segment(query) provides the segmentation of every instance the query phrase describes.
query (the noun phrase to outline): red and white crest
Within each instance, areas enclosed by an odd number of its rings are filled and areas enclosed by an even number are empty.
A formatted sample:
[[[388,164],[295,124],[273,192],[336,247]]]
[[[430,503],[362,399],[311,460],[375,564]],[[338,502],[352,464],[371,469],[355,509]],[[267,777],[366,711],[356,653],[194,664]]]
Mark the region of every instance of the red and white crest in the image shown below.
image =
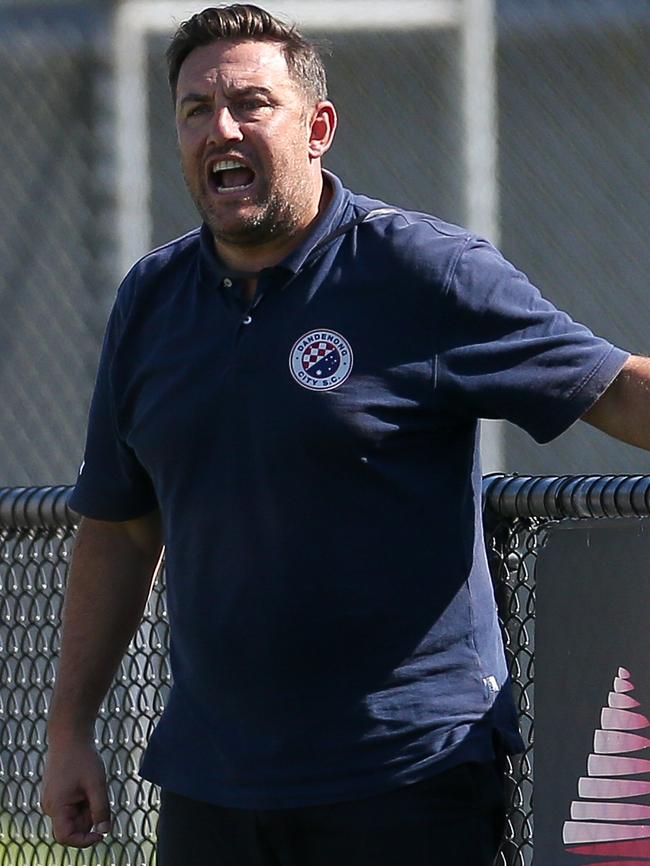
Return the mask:
[[[310,390],[331,390],[340,386],[349,377],[353,364],[353,354],[349,342],[339,333],[326,329],[309,331],[298,339],[290,351],[289,365],[292,376],[300,385]]]

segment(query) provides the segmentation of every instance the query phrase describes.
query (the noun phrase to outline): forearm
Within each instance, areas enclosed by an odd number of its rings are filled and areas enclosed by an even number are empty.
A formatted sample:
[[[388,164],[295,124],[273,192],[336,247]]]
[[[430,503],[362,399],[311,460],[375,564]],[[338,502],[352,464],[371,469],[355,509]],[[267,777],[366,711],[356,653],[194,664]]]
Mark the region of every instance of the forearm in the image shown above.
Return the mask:
[[[614,437],[638,447],[650,450],[650,359],[638,356],[631,356],[617,377],[595,405],[583,416],[583,420]]]
[[[70,568],[63,613],[61,652],[48,726],[49,740],[62,742],[69,738],[92,737],[95,718],[130,640],[140,623],[161,549],[160,523],[157,513],[138,520],[122,524],[83,520],[78,532]]]

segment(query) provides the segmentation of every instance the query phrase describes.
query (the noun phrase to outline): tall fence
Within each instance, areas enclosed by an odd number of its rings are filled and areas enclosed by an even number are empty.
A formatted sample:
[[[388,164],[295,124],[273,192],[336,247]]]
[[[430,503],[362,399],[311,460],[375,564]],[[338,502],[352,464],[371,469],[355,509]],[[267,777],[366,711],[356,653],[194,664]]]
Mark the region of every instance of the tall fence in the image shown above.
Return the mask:
[[[146,173],[149,191],[140,205],[152,227],[151,244],[163,243],[195,226],[199,218],[184,190],[163,58],[174,25],[198,0],[176,0],[174,16],[162,0],[0,0],[0,147],[4,170],[0,174],[0,392],[0,476],[5,484],[48,484],[75,476],[82,455],[86,418],[105,321],[126,263],[119,246],[128,210],[118,191],[131,186],[125,172],[144,157],[148,171],[135,172],[139,189]],[[650,222],[648,127],[650,123],[650,3],[644,0],[495,0],[498,158],[498,240],[505,253],[557,304],[606,338],[636,353],[648,354],[649,315],[645,292],[650,257],[644,229]],[[300,21],[314,6],[332,25],[307,32],[324,43],[331,93],[342,119],[327,164],[354,190],[464,224],[470,216],[464,204],[463,85],[459,67],[464,49],[459,27],[407,26],[404,10],[463,9],[468,21],[477,18],[475,0],[378,3],[362,0],[341,7],[330,0],[273,1],[274,6],[294,8]],[[576,425],[559,441],[540,449],[515,427],[504,428],[500,471],[515,468],[526,473],[632,471],[650,472],[650,454],[635,453],[584,425]],[[168,24],[165,32],[150,26],[132,57],[116,25],[118,12],[150,7],[149,19]],[[141,105],[127,76],[122,116],[117,107],[122,71],[117,58],[127,56],[145,74]],[[366,27],[348,28],[349,18],[366,3]],[[474,88],[479,105],[486,103],[486,79]],[[143,135],[125,137],[124,115]],[[400,26],[383,27],[387,9]]]
[[[156,789],[138,777],[138,763],[152,728],[161,711],[171,682],[167,656],[168,635],[163,573],[155,583],[141,627],[121,665],[113,686],[102,707],[96,730],[97,743],[107,767],[116,826],[109,840],[83,852],[53,844],[48,823],[39,810],[39,788],[45,744],[45,728],[59,644],[59,626],[63,591],[76,518],[67,507],[68,487],[0,489],[0,866],[149,866],[153,859],[158,796]],[[484,480],[486,537],[522,733],[527,750],[509,763],[508,774],[510,801],[506,838],[499,858],[500,866],[530,866],[533,853],[532,790],[533,786],[535,622],[535,564],[551,522],[599,518],[607,520],[650,516],[650,476],[534,477],[493,476]]]

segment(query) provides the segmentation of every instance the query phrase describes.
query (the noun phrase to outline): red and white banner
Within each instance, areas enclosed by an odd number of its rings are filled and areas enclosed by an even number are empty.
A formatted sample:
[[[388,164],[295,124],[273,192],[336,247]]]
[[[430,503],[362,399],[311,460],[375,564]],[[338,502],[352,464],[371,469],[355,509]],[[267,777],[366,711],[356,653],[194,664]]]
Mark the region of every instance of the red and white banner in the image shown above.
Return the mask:
[[[548,541],[538,560],[535,642],[534,851],[534,866],[650,866],[650,520],[600,520],[561,524],[551,529]]]

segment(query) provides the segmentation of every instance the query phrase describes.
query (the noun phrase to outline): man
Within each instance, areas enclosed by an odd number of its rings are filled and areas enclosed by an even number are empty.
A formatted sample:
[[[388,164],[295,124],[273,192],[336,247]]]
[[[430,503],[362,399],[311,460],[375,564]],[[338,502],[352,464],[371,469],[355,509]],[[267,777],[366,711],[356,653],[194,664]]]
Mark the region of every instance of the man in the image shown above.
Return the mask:
[[[154,570],[165,542],[174,687],[146,754],[142,774],[162,787],[157,866],[426,866],[486,866],[494,861],[503,821],[502,757],[520,748],[482,541],[478,417],[508,417],[545,442],[581,418],[633,444],[648,448],[650,363],[613,347],[555,309],[486,242],[428,215],[410,213],[349,192],[320,165],[335,136],[336,120],[318,54],[300,35],[254,6],[208,9],[181,25],[167,53],[183,172],[204,225],[138,261],[120,289],[108,327],[91,410],[84,465],[71,501],[82,518],[67,588],[61,661],[49,722],[49,754],[42,800],[59,842],[84,848],[111,829],[104,773],[92,739],[96,711],[142,614]]]

